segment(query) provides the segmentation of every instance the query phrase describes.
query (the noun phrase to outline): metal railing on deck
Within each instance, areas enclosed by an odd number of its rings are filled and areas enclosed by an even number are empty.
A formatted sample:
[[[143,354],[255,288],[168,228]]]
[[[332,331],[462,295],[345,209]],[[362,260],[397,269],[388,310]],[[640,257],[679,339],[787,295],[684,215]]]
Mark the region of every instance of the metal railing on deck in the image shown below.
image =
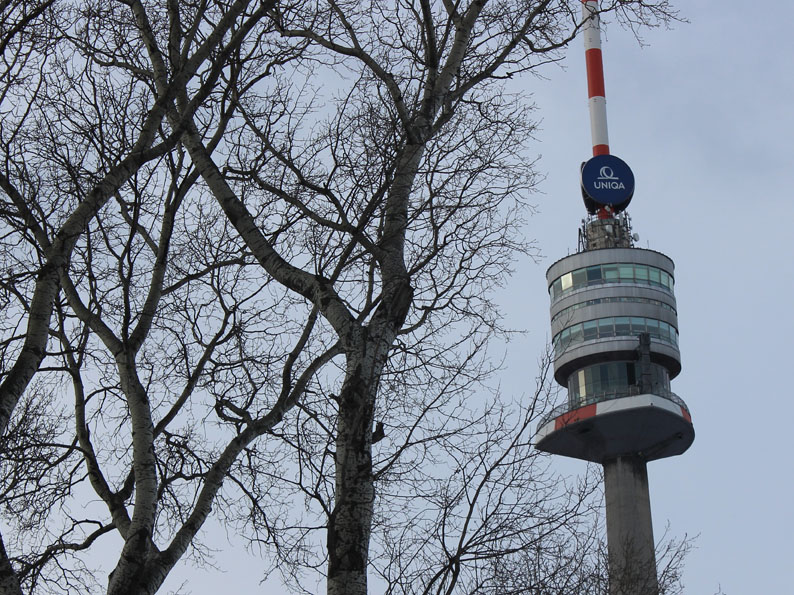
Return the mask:
[[[558,406],[542,417],[536,429],[536,432],[549,422],[563,414],[586,406],[601,402],[642,394],[652,394],[666,399],[680,406],[689,414],[689,409],[683,400],[677,395],[670,391],[662,389],[655,389],[641,393],[638,387],[633,386],[628,390],[611,392],[591,396],[582,401],[577,401],[573,406],[568,402]]]

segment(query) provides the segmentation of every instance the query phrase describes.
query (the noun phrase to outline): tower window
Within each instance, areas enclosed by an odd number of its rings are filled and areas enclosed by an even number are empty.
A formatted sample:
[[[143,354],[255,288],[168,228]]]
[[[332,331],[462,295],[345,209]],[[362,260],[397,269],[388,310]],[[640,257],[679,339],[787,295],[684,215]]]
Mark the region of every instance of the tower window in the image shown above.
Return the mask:
[[[552,282],[549,288],[552,301],[567,292],[591,285],[605,283],[633,283],[656,286],[672,291],[673,287],[673,277],[668,273],[658,268],[647,265],[628,263],[610,264],[612,263],[592,266],[568,272]]]
[[[568,378],[569,404],[572,408],[613,398],[618,398],[640,393],[642,389],[657,394],[666,395],[670,390],[669,372],[662,366],[657,364],[650,364],[647,370],[649,385],[641,388],[638,382],[641,376],[638,362],[632,361],[622,361],[594,365],[576,371]]]
[[[564,329],[554,337],[553,342],[555,353],[559,355],[572,346],[585,341],[612,337],[635,336],[648,331],[652,339],[678,346],[678,333],[675,327],[664,321],[641,317],[608,317],[572,325]]]

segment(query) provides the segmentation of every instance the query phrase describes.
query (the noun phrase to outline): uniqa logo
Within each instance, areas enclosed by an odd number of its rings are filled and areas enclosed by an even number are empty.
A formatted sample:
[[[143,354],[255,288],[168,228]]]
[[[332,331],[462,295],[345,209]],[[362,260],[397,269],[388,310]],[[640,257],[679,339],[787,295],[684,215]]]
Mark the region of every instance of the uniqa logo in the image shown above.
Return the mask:
[[[615,174],[611,167],[607,166],[600,167],[599,176],[596,181],[594,181],[593,185],[595,189],[621,190],[625,190],[625,186]]]

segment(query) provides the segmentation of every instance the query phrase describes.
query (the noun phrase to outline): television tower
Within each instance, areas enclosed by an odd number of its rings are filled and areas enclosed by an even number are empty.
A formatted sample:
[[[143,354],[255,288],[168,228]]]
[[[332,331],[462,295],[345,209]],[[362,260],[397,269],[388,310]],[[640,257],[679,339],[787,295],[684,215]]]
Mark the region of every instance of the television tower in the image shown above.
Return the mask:
[[[593,155],[581,168],[581,187],[587,214],[579,231],[578,251],[552,264],[546,275],[550,296],[555,380],[569,391],[567,402],[552,411],[539,423],[535,446],[542,451],[599,463],[604,467],[610,595],[659,595],[647,471],[647,461],[682,454],[694,441],[694,430],[687,405],[670,390],[670,381],[681,372],[673,261],[660,252],[633,246],[638,236],[632,233],[630,219],[625,211],[634,194],[634,176],[627,164],[609,151],[597,0],[583,0],[583,23]]]

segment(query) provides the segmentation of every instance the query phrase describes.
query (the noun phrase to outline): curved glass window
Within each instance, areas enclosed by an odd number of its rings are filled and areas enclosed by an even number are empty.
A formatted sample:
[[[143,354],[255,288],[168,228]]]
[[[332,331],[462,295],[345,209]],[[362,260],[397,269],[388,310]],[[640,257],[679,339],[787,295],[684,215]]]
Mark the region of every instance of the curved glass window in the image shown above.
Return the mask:
[[[662,301],[652,299],[636,297],[607,297],[588,300],[574,304],[558,312],[551,320],[554,321],[561,317],[570,316],[572,312],[580,308],[605,303],[637,303],[650,304],[664,308],[674,313],[677,313],[674,307]]]
[[[568,379],[569,403],[571,407],[578,407],[587,404],[613,398],[646,392],[665,395],[670,392],[670,384],[669,373],[664,367],[657,364],[649,364],[645,372],[647,377],[643,378],[641,366],[638,362],[630,361],[604,363],[587,367],[573,373]]]
[[[663,288],[673,292],[674,278],[664,270],[647,265],[627,263],[610,263],[578,269],[565,274],[558,278],[550,285],[549,290],[552,300],[570,291],[591,285],[607,283],[627,283],[651,285]]]
[[[607,317],[599,319],[576,324],[566,328],[554,337],[553,342],[555,352],[558,356],[566,349],[578,343],[589,340],[611,337],[630,336],[635,336],[646,332],[650,334],[651,338],[678,346],[678,331],[671,325],[663,321],[641,317]]]

